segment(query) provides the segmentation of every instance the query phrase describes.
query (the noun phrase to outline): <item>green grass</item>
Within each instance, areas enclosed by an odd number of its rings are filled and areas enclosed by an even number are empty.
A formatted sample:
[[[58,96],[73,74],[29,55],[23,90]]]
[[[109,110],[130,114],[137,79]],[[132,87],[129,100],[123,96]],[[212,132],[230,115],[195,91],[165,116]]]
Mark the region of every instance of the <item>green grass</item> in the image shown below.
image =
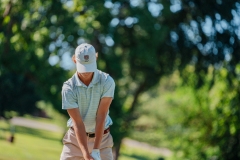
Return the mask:
[[[7,132],[3,134],[0,140],[0,160],[42,160],[47,159],[52,160],[59,159],[59,154],[60,156],[62,146],[61,141],[62,134],[58,133],[40,130],[33,129],[22,127],[16,127],[16,132],[15,136],[14,143],[11,143],[5,139],[11,136],[9,132],[3,131],[1,132]],[[2,131],[2,129],[4,128],[0,127]]]
[[[10,137],[9,126],[6,122],[0,121],[0,160],[58,160],[60,156],[62,148],[62,144],[61,140],[64,133],[53,132],[17,126],[15,128],[15,139],[13,144],[6,140]],[[120,155],[119,160],[157,160],[161,156],[150,152],[136,147],[132,148],[123,145],[120,151]]]

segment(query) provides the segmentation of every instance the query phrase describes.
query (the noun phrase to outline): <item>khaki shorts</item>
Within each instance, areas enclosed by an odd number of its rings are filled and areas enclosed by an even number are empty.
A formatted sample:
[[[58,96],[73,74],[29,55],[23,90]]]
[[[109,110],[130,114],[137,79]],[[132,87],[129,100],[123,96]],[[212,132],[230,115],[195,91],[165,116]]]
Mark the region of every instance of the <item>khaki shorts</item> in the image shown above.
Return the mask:
[[[63,139],[63,149],[61,155],[60,160],[84,160],[83,157],[83,156],[78,144],[75,133],[72,129],[69,129],[65,135]],[[104,134],[102,140],[100,147],[100,155],[102,160],[113,160],[112,148],[113,146],[113,139],[109,131],[108,133]],[[93,138],[87,137],[87,143],[89,152],[91,153],[94,145],[94,142],[95,138]]]

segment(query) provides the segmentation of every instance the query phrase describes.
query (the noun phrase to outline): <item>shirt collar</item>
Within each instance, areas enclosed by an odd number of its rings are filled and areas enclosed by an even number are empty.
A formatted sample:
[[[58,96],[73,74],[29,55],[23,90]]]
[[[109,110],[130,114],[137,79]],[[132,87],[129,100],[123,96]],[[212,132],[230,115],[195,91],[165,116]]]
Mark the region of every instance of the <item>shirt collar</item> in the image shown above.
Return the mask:
[[[93,78],[89,85],[89,87],[90,87],[95,84],[99,82],[100,78],[99,74],[99,70],[96,70],[94,73]],[[75,82],[77,86],[86,86],[79,78],[77,73],[77,71],[74,75],[76,81]]]

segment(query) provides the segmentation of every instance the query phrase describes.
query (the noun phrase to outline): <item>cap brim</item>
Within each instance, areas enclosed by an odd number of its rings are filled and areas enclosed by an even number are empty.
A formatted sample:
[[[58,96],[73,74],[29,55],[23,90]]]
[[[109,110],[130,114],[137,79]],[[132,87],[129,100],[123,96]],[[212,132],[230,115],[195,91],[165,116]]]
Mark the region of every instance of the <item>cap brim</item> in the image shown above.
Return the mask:
[[[96,62],[88,64],[82,64],[78,62],[76,64],[77,72],[81,73],[90,72],[95,72],[97,68]]]

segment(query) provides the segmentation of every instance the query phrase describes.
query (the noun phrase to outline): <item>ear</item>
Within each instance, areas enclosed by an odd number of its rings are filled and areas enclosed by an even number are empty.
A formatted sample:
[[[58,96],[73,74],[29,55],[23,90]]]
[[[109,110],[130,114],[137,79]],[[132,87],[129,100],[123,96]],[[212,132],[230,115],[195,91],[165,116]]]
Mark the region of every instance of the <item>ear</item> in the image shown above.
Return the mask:
[[[98,58],[98,52],[96,52],[96,61]]]
[[[72,60],[75,64],[76,62],[75,55],[72,56]]]

